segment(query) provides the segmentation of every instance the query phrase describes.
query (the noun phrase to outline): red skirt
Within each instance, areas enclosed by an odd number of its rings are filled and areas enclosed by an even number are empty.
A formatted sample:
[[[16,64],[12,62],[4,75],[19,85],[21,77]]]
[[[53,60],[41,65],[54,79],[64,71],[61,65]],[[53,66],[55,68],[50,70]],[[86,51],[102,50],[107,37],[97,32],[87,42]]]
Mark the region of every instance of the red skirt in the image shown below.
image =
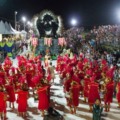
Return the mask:
[[[119,104],[120,102],[120,92],[118,92],[116,96],[116,97],[118,101]]]

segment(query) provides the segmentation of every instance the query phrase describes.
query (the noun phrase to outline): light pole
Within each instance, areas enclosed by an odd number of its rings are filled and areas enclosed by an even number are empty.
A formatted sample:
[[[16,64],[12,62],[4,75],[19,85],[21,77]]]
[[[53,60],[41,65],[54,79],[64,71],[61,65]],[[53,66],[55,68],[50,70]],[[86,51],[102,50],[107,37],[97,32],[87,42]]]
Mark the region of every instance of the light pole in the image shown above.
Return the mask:
[[[71,21],[71,25],[74,27],[79,23],[77,21],[74,17]]]
[[[25,32],[25,27],[26,17],[22,17],[22,19],[24,23],[24,30]]]
[[[15,18],[15,31],[16,29],[16,16],[18,12],[16,11],[14,12]]]

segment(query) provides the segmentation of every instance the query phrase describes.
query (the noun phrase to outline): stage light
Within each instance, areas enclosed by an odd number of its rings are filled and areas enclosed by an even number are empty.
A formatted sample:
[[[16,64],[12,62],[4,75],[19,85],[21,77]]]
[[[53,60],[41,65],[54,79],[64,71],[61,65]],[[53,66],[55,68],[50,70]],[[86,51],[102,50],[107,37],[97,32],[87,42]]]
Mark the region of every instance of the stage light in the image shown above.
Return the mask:
[[[22,19],[24,23],[24,31],[25,29],[26,17],[23,16]]]
[[[16,10],[15,12],[16,16],[18,12]]]
[[[77,19],[73,18],[71,21],[71,25],[73,26],[76,26],[77,24]]]
[[[27,23],[29,26],[31,24],[29,20]]]
[[[23,22],[26,22],[26,17],[22,17]]]
[[[116,15],[119,22],[120,22],[120,9],[117,9],[116,11]]]

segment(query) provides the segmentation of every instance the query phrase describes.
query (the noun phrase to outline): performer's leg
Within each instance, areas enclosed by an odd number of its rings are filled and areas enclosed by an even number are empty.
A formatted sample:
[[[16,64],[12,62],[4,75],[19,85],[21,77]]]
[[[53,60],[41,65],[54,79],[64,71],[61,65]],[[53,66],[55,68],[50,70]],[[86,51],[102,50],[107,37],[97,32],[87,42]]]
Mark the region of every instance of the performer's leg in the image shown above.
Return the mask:
[[[70,106],[69,105],[71,114],[73,114],[74,113],[71,105]]]
[[[7,119],[6,112],[4,112],[4,120],[6,120]]]
[[[89,104],[89,108],[90,108],[89,112],[92,112],[93,110],[92,104]]]
[[[27,116],[25,111],[24,113],[23,111],[23,117],[25,118]]]
[[[105,112],[107,112],[107,103],[105,103]]]
[[[43,109],[42,111],[42,115],[40,116],[44,117],[44,113],[45,114]]]
[[[120,103],[118,103],[118,108],[120,108]]]
[[[83,96],[83,92],[82,90],[80,95],[81,95],[82,98]]]
[[[35,93],[35,88],[33,88],[33,96]]]
[[[54,77],[53,79],[53,84],[54,82]]]
[[[66,98],[67,104],[68,107],[69,105],[69,100],[70,99]]]
[[[107,113],[108,112],[110,111],[110,103],[108,103]]]
[[[3,119],[3,112],[0,112],[0,116],[1,120]]]
[[[4,120],[8,119],[7,118],[7,112],[5,107],[3,112],[4,116]]]
[[[86,97],[84,97],[84,101],[86,104]]]
[[[21,116],[24,117],[24,112],[23,113],[22,111]]]
[[[9,102],[9,106],[11,109],[11,102]]]
[[[18,116],[22,116],[22,113],[20,112],[18,112]]]
[[[15,107],[14,106],[14,102],[12,102],[13,110]]]
[[[73,113],[76,114],[76,111],[77,107],[75,106],[73,107],[74,109]]]

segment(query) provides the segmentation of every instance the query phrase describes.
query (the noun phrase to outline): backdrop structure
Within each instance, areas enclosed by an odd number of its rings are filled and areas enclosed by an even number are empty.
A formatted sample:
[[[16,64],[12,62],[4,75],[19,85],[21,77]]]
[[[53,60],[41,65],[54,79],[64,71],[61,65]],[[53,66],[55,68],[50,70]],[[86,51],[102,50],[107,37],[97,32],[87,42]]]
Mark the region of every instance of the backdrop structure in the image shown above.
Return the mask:
[[[50,53],[53,55],[57,55],[59,52],[59,48],[60,48],[58,44],[58,39],[53,39],[52,41],[52,45],[50,47],[46,45],[44,45],[44,39],[42,38],[38,40],[38,45],[36,51],[37,54],[42,53],[40,54],[45,55],[47,50],[49,50],[49,54]]]

